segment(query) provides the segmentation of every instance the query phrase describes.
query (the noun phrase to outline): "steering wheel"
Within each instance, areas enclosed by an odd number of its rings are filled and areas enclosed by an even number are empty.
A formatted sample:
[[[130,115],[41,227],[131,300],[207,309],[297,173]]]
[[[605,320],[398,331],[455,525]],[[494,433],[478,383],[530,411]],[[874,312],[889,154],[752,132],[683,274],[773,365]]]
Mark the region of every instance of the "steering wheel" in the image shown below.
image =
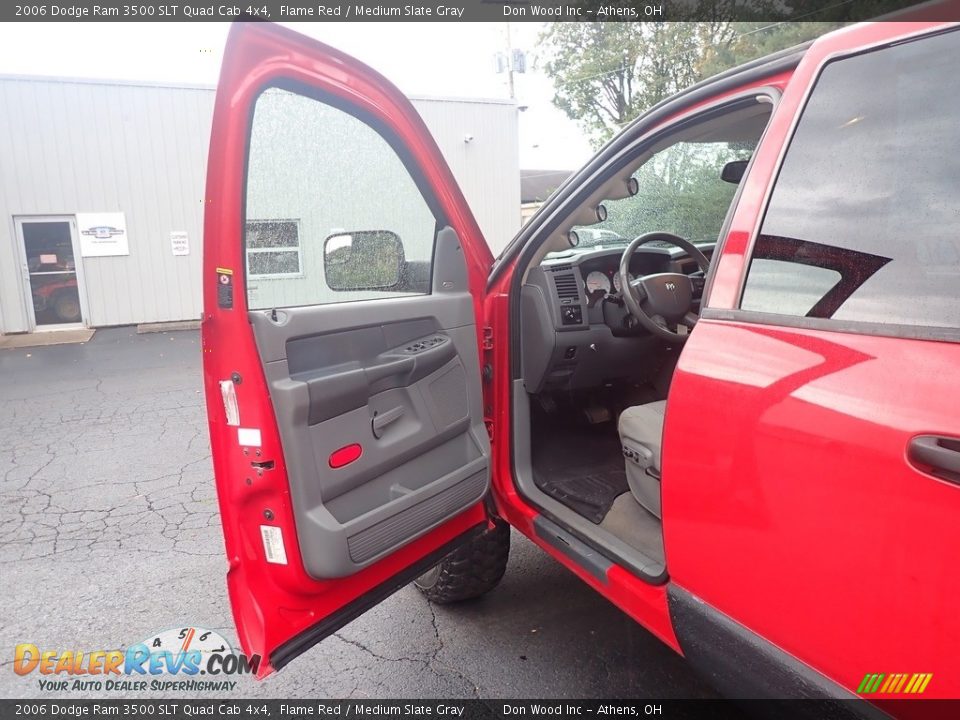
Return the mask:
[[[629,272],[630,262],[635,251],[642,245],[655,241],[670,243],[684,250],[693,258],[704,273],[708,270],[709,260],[692,242],[671,233],[654,231],[636,237],[624,251],[619,266],[619,276],[624,301],[631,314],[650,332],[656,336],[672,342],[685,342],[698,317],[692,310],[695,293],[694,280],[682,273],[657,273],[631,280]],[[699,282],[696,290],[702,293],[703,285]]]

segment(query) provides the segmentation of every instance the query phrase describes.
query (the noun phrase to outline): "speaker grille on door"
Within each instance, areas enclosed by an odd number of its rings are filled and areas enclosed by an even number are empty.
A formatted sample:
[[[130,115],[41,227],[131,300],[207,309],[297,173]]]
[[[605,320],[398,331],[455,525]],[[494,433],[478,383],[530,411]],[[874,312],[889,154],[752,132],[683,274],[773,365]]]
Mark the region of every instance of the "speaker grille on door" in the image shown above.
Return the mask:
[[[409,539],[414,537],[431,528],[445,518],[465,508],[483,494],[486,484],[486,472],[480,472],[418,504],[348,538],[347,542],[350,556],[355,563],[363,563]]]
[[[455,365],[428,384],[428,402],[431,415],[438,431],[442,431],[467,418],[468,412],[467,379],[462,365],[457,361]]]

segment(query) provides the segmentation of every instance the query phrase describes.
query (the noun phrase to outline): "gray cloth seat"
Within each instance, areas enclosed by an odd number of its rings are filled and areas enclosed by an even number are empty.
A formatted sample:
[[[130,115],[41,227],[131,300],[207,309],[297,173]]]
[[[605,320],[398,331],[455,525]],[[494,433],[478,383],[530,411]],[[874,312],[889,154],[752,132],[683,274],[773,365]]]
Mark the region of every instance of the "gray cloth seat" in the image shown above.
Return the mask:
[[[661,515],[660,483],[661,465],[661,446],[665,414],[666,400],[630,407],[621,413],[618,424],[618,429],[624,454],[627,480],[632,494],[641,505],[659,519]]]

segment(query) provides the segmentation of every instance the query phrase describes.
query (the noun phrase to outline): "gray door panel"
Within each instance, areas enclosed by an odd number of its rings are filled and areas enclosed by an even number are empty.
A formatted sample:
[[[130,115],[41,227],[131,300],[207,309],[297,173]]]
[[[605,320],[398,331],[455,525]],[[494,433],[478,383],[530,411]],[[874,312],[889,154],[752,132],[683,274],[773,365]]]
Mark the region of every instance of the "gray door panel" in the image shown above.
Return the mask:
[[[356,572],[475,503],[487,492],[489,444],[484,426],[473,299],[467,289],[464,258],[456,234],[446,228],[438,234],[432,295],[288,308],[273,311],[251,311],[249,315],[263,363],[281,435],[303,559],[308,573],[317,578],[342,577]],[[355,443],[363,448],[359,459],[337,469],[330,466],[331,453]]]

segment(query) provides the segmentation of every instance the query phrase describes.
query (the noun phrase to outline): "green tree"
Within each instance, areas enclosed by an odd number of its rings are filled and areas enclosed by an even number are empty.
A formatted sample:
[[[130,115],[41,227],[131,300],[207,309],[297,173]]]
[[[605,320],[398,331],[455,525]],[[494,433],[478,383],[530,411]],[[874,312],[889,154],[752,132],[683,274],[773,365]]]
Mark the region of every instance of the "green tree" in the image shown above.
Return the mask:
[[[839,11],[816,11],[816,16],[832,19],[815,22],[790,22],[773,20],[726,22],[606,22],[554,23],[547,26],[541,35],[540,60],[545,73],[553,81],[555,105],[580,125],[597,148],[645,110],[665,98],[705,78],[742,63],[804,42],[843,25],[846,21]],[[858,7],[866,5],[880,13],[889,4],[888,0],[858,0]],[[760,7],[763,17],[777,17],[769,8]],[[723,6],[715,11],[722,16]]]
[[[543,50],[540,55],[545,73],[554,81],[553,103],[581,126],[596,143],[609,136],[611,128],[619,126],[637,113],[638,101],[634,96],[636,53],[640,45],[640,27],[631,23],[554,23],[547,26],[540,39]]]
[[[547,26],[541,37],[543,70],[554,82],[554,104],[582,126],[595,145],[599,146],[648,107],[700,79],[704,47],[728,43],[734,39],[730,23],[668,23],[593,22],[589,23],[555,23]]]

